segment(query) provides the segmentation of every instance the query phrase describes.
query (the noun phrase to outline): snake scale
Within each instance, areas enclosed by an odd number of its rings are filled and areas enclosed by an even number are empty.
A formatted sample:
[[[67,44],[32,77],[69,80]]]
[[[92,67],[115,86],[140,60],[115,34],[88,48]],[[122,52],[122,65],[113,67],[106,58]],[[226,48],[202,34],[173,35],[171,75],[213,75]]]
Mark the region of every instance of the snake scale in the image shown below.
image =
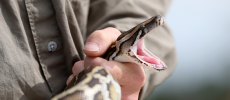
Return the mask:
[[[127,31],[122,33],[117,39],[114,44],[112,44],[105,54],[102,57],[105,59],[110,60],[114,60],[120,62],[131,62],[139,65],[151,70],[156,71],[160,71],[166,69],[167,67],[160,59],[146,50],[144,46],[144,38],[148,32],[164,24],[164,19],[161,15],[157,15],[139,24],[131,29]],[[52,98],[52,100],[120,100],[121,98],[121,90],[120,86],[115,80],[108,70],[101,66],[90,66],[76,76],[75,77],[67,86],[64,92],[63,92]]]

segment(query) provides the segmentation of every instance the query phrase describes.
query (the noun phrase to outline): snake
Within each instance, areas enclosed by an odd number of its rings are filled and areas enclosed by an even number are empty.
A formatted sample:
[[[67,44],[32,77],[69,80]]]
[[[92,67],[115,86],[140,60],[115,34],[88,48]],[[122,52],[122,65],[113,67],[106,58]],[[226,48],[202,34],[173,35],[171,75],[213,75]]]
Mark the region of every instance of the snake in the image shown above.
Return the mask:
[[[159,71],[167,69],[167,65],[156,56],[147,50],[144,45],[144,37],[153,30],[160,26],[162,26],[165,22],[164,18],[160,15],[157,15],[137,25],[131,29],[122,33],[117,39],[109,48],[102,57],[103,58],[107,60],[112,60],[120,62],[131,62],[136,64],[153,71]],[[121,88],[117,81],[116,80],[108,70],[107,70],[102,66],[89,66],[84,70],[74,77],[67,86],[63,92],[53,97],[51,100],[120,100],[121,98]]]

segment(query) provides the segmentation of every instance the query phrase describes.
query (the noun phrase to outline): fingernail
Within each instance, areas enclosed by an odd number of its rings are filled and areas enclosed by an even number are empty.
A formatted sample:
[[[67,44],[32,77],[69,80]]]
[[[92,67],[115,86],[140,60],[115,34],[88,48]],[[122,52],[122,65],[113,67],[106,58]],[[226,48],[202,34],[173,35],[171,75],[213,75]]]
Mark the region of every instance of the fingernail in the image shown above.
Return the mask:
[[[99,51],[100,49],[100,48],[96,43],[90,42],[86,42],[85,46],[84,47],[85,50],[92,51]]]

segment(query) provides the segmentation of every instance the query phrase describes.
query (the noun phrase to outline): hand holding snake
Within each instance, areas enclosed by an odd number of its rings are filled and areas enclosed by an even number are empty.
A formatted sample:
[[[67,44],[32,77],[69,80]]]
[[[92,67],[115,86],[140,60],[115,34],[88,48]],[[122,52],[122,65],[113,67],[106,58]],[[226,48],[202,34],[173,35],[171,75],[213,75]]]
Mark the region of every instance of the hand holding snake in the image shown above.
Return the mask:
[[[85,60],[83,61],[76,62],[72,70],[74,74],[73,74],[72,78],[69,79],[69,81],[75,76],[79,73],[79,69],[83,69],[82,67],[86,68],[88,66],[96,65],[105,67],[114,77],[117,80],[121,87],[122,93],[122,99],[125,100],[133,100],[137,99],[139,92],[141,88],[144,84],[145,78],[143,67],[137,65],[133,63],[124,63],[113,61],[108,61],[99,57],[91,57],[94,56],[101,56],[100,53],[103,54],[103,51],[95,51],[84,49],[86,50],[84,50],[87,56]],[[111,43],[115,42],[117,38],[121,33],[117,29],[113,28],[107,28],[102,30],[93,32],[89,37],[87,41],[88,42],[94,43],[96,42],[101,48],[105,48],[104,52],[107,50],[105,49],[110,47]],[[115,35],[106,34],[109,32],[111,32]],[[97,38],[95,39],[92,38]]]
[[[109,71],[119,84],[121,89],[121,99],[126,100],[131,100],[138,99],[138,95],[141,88],[144,85],[145,77],[143,66],[151,70],[156,70],[158,71],[166,69],[166,65],[155,56],[150,53],[146,51],[143,45],[143,38],[148,32],[157,27],[163,24],[165,22],[161,16],[156,16],[138,25],[132,29],[128,31],[121,34],[119,31],[113,28],[106,28],[106,29],[93,32],[89,37],[86,44],[95,44],[100,47],[95,49],[95,46],[90,47],[85,46],[84,52],[87,56],[85,60],[83,61],[76,62],[72,70],[74,74],[70,76],[67,83],[76,75],[82,70],[91,66],[102,66]],[[66,99],[69,93],[61,95]],[[96,99],[103,97],[105,95],[101,95],[98,97],[97,95]],[[97,57],[105,54],[103,58]],[[85,96],[83,100],[89,100]],[[79,79],[77,77],[72,83]],[[109,99],[113,99],[110,94]],[[80,96],[78,95],[72,94],[75,96]],[[88,72],[92,71],[91,68]],[[90,83],[91,81],[94,79],[90,79]],[[109,90],[105,90],[106,93]],[[87,83],[82,82],[86,85]],[[108,47],[110,49],[107,51]],[[71,91],[76,91],[72,89]],[[93,50],[89,49],[93,48]],[[94,96],[98,94],[94,94]],[[115,42],[115,44],[112,43]],[[69,89],[69,87],[66,88]]]

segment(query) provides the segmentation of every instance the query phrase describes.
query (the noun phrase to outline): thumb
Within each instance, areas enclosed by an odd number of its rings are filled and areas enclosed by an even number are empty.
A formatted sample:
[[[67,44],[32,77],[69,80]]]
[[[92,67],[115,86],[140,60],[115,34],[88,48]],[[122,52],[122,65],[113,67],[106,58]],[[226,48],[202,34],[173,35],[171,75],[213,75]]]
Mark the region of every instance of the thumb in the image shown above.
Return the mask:
[[[94,31],[88,38],[84,47],[84,53],[88,56],[102,56],[107,50],[111,45],[111,44],[115,42],[117,38],[121,33],[120,31],[114,28],[104,28],[106,29]]]

